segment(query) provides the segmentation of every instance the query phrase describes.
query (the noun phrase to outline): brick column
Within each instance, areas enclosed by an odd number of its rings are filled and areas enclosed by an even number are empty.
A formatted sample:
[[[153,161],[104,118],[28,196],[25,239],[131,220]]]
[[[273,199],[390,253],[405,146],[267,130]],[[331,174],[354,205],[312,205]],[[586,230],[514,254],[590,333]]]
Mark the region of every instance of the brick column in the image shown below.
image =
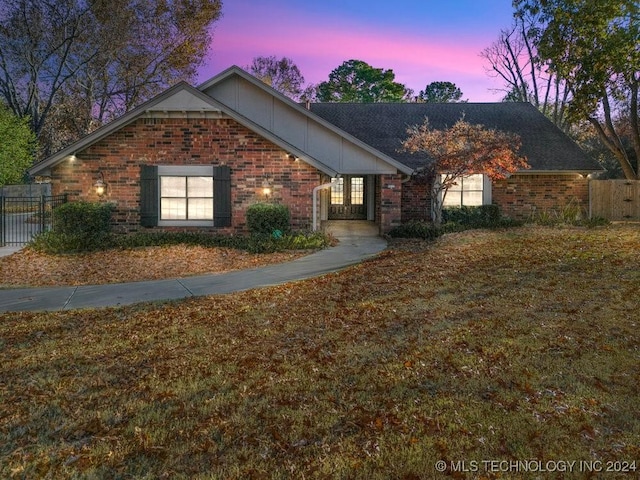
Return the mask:
[[[395,227],[401,225],[401,211],[402,191],[401,176],[396,174],[394,175],[381,175],[379,179],[379,224],[381,233],[386,233]]]

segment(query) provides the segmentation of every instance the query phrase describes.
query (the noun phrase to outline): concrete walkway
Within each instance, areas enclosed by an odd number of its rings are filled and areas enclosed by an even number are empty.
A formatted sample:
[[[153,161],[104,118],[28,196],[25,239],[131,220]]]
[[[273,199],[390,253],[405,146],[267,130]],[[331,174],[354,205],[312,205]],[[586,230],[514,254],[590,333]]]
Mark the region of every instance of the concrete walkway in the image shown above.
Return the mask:
[[[0,290],[0,312],[15,311],[53,311],[126,305],[142,302],[172,300],[195,296],[222,294],[285,283],[310,278],[339,270],[373,256],[386,248],[385,240],[376,236],[360,236],[349,232],[338,236],[339,242],[338,246],[325,249],[293,261],[254,269],[237,271],[223,274],[216,274],[154,281],[88,286],[15,289]]]

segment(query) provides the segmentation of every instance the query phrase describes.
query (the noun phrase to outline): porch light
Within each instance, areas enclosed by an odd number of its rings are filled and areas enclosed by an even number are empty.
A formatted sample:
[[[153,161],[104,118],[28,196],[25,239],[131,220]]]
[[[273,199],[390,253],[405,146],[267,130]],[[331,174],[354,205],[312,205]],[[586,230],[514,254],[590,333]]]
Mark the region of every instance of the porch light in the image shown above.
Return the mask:
[[[94,185],[94,187],[98,196],[101,197],[105,194],[106,188],[106,184],[104,181],[104,176],[102,172],[100,171],[98,175],[99,175],[98,179]]]
[[[271,190],[269,182],[267,178],[265,178],[262,183],[262,192],[265,197],[268,198],[271,193]]]

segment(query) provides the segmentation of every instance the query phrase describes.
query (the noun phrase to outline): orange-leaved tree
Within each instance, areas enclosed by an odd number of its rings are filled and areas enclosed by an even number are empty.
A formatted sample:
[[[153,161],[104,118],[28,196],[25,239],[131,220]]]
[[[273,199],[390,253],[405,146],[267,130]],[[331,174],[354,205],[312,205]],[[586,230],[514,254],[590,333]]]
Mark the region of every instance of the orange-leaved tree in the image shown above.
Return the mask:
[[[473,174],[484,174],[493,180],[504,179],[518,170],[530,168],[526,158],[520,155],[521,140],[517,134],[487,128],[482,125],[472,124],[466,121],[463,115],[452,127],[442,130],[432,129],[427,118],[423,124],[409,127],[407,131],[408,136],[402,145],[403,150],[416,154],[424,155],[424,166],[416,170],[416,176],[425,178],[432,182],[431,194],[432,212],[432,221],[439,226],[442,220],[442,209],[447,191],[456,184],[458,179]]]

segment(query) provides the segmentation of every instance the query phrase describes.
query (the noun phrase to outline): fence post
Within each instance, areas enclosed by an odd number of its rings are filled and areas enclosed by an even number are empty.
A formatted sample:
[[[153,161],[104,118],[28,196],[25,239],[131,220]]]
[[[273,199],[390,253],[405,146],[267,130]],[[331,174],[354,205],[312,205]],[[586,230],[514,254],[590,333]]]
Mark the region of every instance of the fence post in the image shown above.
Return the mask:
[[[45,216],[46,210],[45,205],[46,199],[44,195],[41,195],[39,207],[40,223],[40,233],[44,233],[45,232],[46,224],[46,220]]]

